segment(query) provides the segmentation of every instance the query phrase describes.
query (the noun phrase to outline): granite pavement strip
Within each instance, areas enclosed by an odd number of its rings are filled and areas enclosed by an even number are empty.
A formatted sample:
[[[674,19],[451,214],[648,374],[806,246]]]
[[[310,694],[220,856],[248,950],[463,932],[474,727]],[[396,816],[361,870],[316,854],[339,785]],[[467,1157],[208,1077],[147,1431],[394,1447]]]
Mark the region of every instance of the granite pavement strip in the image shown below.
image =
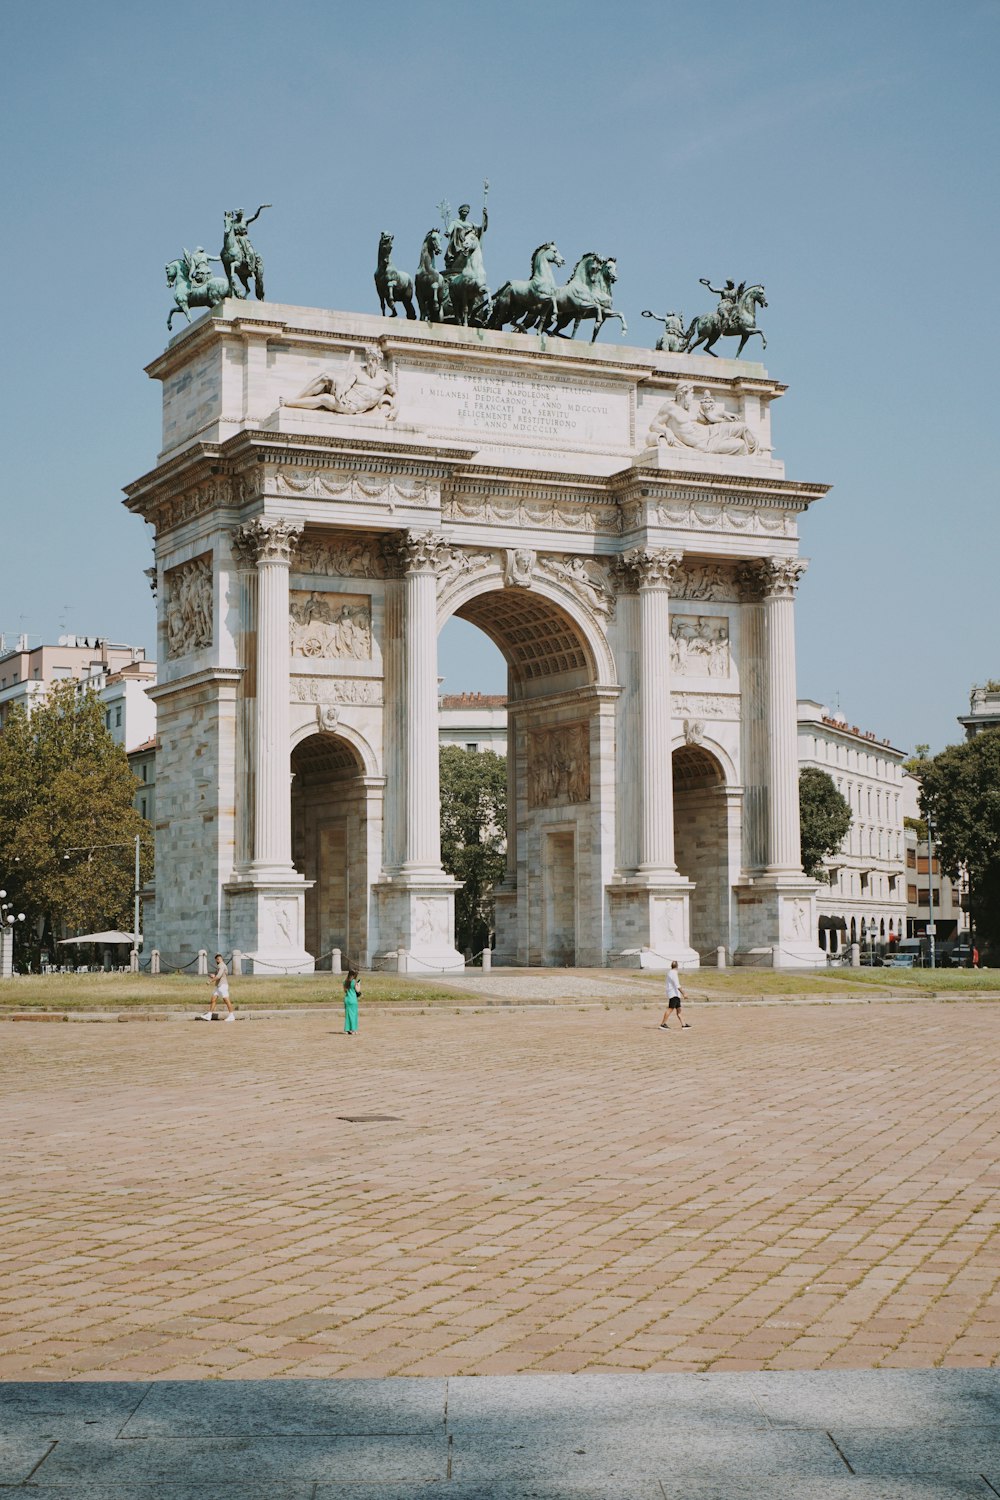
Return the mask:
[[[328,1017],[234,1026],[3,1027],[0,1033],[0,1486],[23,1484],[32,1495],[314,1497],[346,1488],[352,1495],[555,1496],[829,1496],[1000,1494],[1000,1415],[991,1366],[1000,1361],[999,1010],[987,1002],[904,1005],[693,1008],[690,1032],[661,1033],[652,1009],[363,1016],[360,1036],[347,1040]],[[313,1430],[296,1415],[308,1394],[351,1418]],[[425,1377],[408,1407],[402,1382],[384,1376]],[[359,1412],[396,1412],[375,1432]],[[915,1415],[903,1397],[919,1388],[931,1392]],[[766,1391],[785,1392],[786,1408],[768,1408]],[[885,1421],[902,1400],[906,1421]]]

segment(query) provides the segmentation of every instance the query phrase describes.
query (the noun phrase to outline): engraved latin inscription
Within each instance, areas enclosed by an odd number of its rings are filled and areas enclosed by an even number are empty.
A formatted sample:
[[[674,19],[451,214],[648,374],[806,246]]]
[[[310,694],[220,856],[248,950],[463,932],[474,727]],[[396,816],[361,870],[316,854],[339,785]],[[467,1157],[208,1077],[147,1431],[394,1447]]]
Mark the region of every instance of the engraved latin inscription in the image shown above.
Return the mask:
[[[572,439],[586,443],[626,444],[628,440],[628,394],[613,385],[510,376],[502,377],[486,374],[421,371],[406,372],[401,378],[407,382],[408,400],[427,422],[437,426],[469,428],[501,438],[509,436],[539,439]]]

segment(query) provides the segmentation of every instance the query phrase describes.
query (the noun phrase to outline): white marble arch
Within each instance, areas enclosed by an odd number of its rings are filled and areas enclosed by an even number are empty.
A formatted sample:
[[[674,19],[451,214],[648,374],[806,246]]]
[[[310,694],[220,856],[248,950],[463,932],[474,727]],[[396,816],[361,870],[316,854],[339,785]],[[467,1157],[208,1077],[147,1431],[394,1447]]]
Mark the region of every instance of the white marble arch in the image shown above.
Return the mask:
[[[289,741],[289,755],[301,743],[317,735],[343,739],[359,757],[361,763],[360,774],[370,777],[377,777],[381,774],[378,759],[370,743],[355,726],[340,719],[333,730],[321,729],[317,723],[314,704],[305,705],[293,704],[293,711],[298,708],[308,708],[310,712],[307,722],[292,730]]]
[[[460,615],[463,608],[482,595],[499,591],[546,599],[568,618],[586,644],[590,659],[590,676],[593,686],[617,687],[617,668],[603,623],[567,588],[550,578],[532,577],[530,588],[504,583],[502,569],[490,567],[476,572],[445,587],[439,600],[438,619],[440,629],[452,615]]]
[[[498,896],[498,961],[605,963],[696,963],[706,943],[693,941],[707,882],[688,835],[695,799],[710,805],[718,901],[734,907],[712,930],[741,963],[811,964],[814,888],[799,869],[793,600],[801,572],[796,521],[827,487],[788,479],[771,446],[770,407],[785,389],[757,363],[519,336],[327,310],[230,301],[178,334],[147,369],[163,386],[163,443],[153,468],[127,488],[127,507],[155,529],[159,619],[157,896],[148,937],[170,952],[239,948],[275,970],[306,968],[332,937],[303,933],[313,878],[293,856],[288,773],[293,756],[300,772],[297,808],[332,829],[349,799],[354,841],[364,844],[366,922],[361,957],[421,973],[463,966],[454,944],[454,890],[440,860],[436,634],[456,613],[487,631],[509,658],[512,805],[509,880]],[[371,596],[372,657],[315,673],[328,679],[306,688],[288,647],[291,588],[315,587]],[[753,452],[732,455],[647,445],[651,419],[685,382],[704,386],[757,439]],[[675,673],[670,650],[671,605],[729,616],[733,667],[722,707],[719,681]],[[293,404],[308,381],[357,366],[372,345],[397,388],[394,412],[305,410]],[[193,558],[210,558],[214,629],[204,642],[171,638],[173,597],[161,581]],[[692,776],[683,788],[680,859],[675,859],[671,754],[698,740],[720,769],[717,782]],[[340,752],[306,742],[325,731],[337,737]],[[217,935],[207,942],[205,913],[216,913]],[[717,837],[725,805],[728,847]]]

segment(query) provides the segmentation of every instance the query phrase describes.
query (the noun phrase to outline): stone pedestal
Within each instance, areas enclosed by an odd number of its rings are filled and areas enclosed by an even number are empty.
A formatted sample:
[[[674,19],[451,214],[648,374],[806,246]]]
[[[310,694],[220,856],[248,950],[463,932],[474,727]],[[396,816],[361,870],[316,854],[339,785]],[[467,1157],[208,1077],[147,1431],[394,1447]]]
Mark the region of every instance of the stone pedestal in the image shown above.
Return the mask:
[[[392,934],[392,942],[406,953],[406,972],[417,974],[462,970],[465,966],[464,956],[454,947],[454,899],[462,884],[443,875],[437,880],[418,881],[412,878],[381,881],[373,888],[378,908],[379,932]],[[377,954],[378,968],[396,968],[397,947]]]
[[[784,968],[815,967],[825,965],[825,955],[816,942],[816,883],[801,874],[797,876],[779,877],[765,876],[737,886],[735,891],[740,942],[735,961],[742,966]]]
[[[300,878],[297,883],[281,882],[270,884],[260,881],[227,884],[224,888],[228,903],[230,945],[242,952],[245,969],[260,975],[313,972],[315,962],[304,946],[304,896],[311,884]]]
[[[608,888],[614,946],[608,961],[617,966],[657,970],[666,970],[674,958],[685,969],[699,967],[700,956],[690,943],[690,898],[695,885],[675,872],[673,879],[660,881],[625,880]]]

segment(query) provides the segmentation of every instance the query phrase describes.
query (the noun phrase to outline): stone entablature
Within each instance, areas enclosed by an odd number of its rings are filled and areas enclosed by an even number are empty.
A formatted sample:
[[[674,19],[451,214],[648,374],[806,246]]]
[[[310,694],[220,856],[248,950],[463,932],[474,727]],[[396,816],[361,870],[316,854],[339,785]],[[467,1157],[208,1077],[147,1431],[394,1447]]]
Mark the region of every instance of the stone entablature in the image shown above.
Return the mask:
[[[745,962],[804,963],[814,954],[812,888],[798,870],[793,618],[799,561],[797,518],[826,488],[789,481],[772,454],[768,408],[783,389],[756,365],[419,324],[388,330],[382,319],[293,308],[222,306],[175,340],[149,371],[164,383],[165,445],[160,466],[128,489],[128,506],[155,526],[160,638],[160,711],[178,759],[158,767],[167,818],[158,834],[161,943],[179,952],[182,931],[220,911],[219,942],[293,967],[338,946],[360,959],[441,967],[456,963],[450,927],[455,887],[440,870],[436,637],[453,613],[480,627],[502,647],[510,666],[508,879],[497,895],[497,958],[516,961],[698,962],[721,947]],[[670,401],[669,433],[650,450],[649,425]],[[368,408],[351,371],[392,397]],[[696,410],[710,414],[714,438],[701,444]]]

